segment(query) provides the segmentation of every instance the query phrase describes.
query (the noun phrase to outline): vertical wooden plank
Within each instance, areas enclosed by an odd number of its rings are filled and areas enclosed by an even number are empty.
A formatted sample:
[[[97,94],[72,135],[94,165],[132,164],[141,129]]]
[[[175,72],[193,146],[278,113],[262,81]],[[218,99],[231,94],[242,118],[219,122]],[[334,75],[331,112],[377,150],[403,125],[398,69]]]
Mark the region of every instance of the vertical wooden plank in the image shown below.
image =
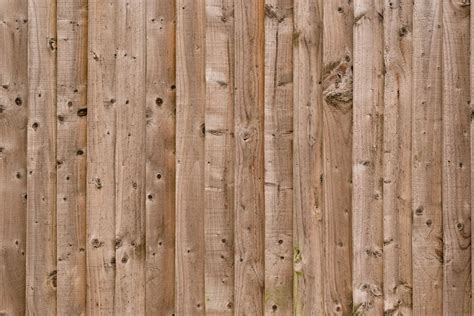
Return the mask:
[[[324,1],[323,66],[323,112],[322,116],[323,128],[323,166],[322,179],[324,223],[324,262],[323,283],[325,287],[324,299],[326,313],[343,314],[349,314],[352,310],[352,233],[351,229],[352,195],[352,103],[353,97],[352,44],[353,11],[352,2],[345,0]]]
[[[205,1],[177,0],[177,90],[176,171],[176,307],[177,314],[192,315],[201,315],[205,312],[204,291],[204,191],[204,140],[205,128],[204,124],[205,102],[205,43],[204,39],[205,25]]]
[[[412,242],[413,264],[413,314],[434,315],[440,315],[442,311],[443,263],[443,253],[441,185],[441,127],[442,111],[441,58],[442,32],[441,27],[442,1],[415,1],[413,9],[413,83],[412,138],[413,142],[412,155],[412,193],[413,231]]]
[[[470,104],[471,112],[470,135],[470,158],[471,174],[470,172],[471,180],[471,192],[471,220],[473,215],[472,206],[474,202],[474,168],[471,166],[474,166],[474,105],[473,107],[474,99],[474,54],[472,53],[474,50],[474,19],[471,17],[474,16],[474,5],[471,4],[470,9],[471,20],[470,21],[470,52],[471,50],[470,59]],[[474,268],[474,262],[472,259],[474,256],[474,249],[471,244],[471,299],[474,292],[474,279],[473,281],[474,276],[472,272]],[[471,224],[471,239],[474,231],[474,228]],[[471,311],[474,310],[474,299],[472,302]]]
[[[57,162],[57,265],[58,269],[57,292],[57,312],[61,315],[76,315],[85,314],[86,300],[86,258],[85,254],[86,242],[86,209],[86,154],[87,120],[86,115],[87,106],[87,1],[83,0],[73,2],[62,0],[57,2],[57,31],[58,35],[57,70]]]
[[[383,106],[384,67],[383,62],[383,2],[379,0],[354,0],[354,69],[353,152],[353,224],[352,228],[353,246],[353,305],[354,313],[359,314],[378,315],[383,314],[383,232],[382,164]]]
[[[146,91],[147,95],[146,104],[146,192],[147,196],[146,213],[146,315],[170,315],[175,313],[175,165],[176,159],[175,152],[176,104],[176,37],[176,1],[147,1],[147,40]]]
[[[146,102],[145,79],[146,29],[145,0],[135,0],[130,2],[117,1],[115,21],[115,31],[117,35],[115,45],[117,57],[115,61],[116,65],[115,73],[116,81],[116,126],[115,161],[116,193],[115,241],[116,255],[115,299],[115,313],[130,315],[143,315],[145,311],[145,210],[145,173],[146,169],[145,134],[146,125],[145,112]]]
[[[263,131],[264,97],[263,91],[264,85],[264,0],[258,0],[246,1],[240,0],[235,2],[235,30],[234,34],[235,42],[235,142],[236,150],[235,173],[235,314],[263,315],[264,289],[264,190]]]
[[[2,204],[0,208],[0,281],[0,314],[13,315],[25,315],[25,278],[26,216],[26,172],[27,104],[28,84],[27,23],[27,1],[1,0],[0,5],[0,53],[0,177],[0,200]]]
[[[264,111],[265,197],[265,280],[264,310],[265,314],[273,314],[288,315],[292,313],[293,307],[293,245],[292,241],[293,219],[293,181],[292,158],[293,128],[293,51],[293,0],[265,0],[265,107]]]
[[[322,222],[323,218],[322,205],[322,123],[322,83],[323,21],[323,0],[314,1],[306,0],[304,1],[295,1],[294,16],[293,55],[294,78],[293,117],[294,139],[293,154],[294,216],[293,224],[294,244],[293,257],[294,263],[294,315],[315,315],[324,314],[324,291],[322,285],[322,267],[323,239]]]
[[[28,177],[27,181],[27,229],[26,276],[27,314],[38,315],[56,314],[56,285],[57,281],[56,248],[56,49],[57,45],[56,34],[56,1],[50,0],[28,0],[28,70],[29,102],[27,140],[28,147],[27,158]]]
[[[411,200],[411,136],[412,82],[412,26],[413,0],[385,0],[384,5],[384,45],[385,75],[384,98],[384,158],[383,183],[384,235],[384,313],[412,315],[412,262],[411,241],[412,223]]]
[[[118,52],[115,51],[115,29],[108,26],[114,25],[115,7],[115,1],[90,0],[88,4],[89,9],[88,16],[89,23],[88,42],[88,83],[87,98],[88,104],[87,127],[87,249],[87,313],[93,315],[114,315],[115,272],[116,268],[115,247],[115,187],[116,107],[117,102],[116,87],[115,64]]]
[[[470,19],[470,9],[465,1],[443,1],[443,65],[442,89],[443,101],[443,153],[442,157],[443,175],[442,193],[443,197],[443,234],[444,248],[443,309],[445,313],[458,314],[471,314],[471,237],[470,158],[470,102],[469,59],[470,37],[469,33]]]
[[[205,278],[206,315],[232,315],[234,303],[234,159],[235,155],[234,128],[233,76],[234,72],[234,31],[233,0],[206,0],[206,92],[205,127],[206,131],[205,146]]]

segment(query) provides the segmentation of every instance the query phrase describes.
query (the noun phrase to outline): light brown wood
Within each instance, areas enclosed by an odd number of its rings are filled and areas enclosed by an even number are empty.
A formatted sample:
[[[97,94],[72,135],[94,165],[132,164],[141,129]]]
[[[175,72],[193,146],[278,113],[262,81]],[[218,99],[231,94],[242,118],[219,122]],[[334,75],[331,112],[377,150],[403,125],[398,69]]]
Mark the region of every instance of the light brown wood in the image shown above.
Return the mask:
[[[115,273],[116,275],[115,236],[116,180],[115,174],[116,122],[116,112],[117,102],[115,69],[116,63],[115,39],[116,33],[110,26],[114,24],[116,5],[114,0],[103,1],[99,0],[91,0],[88,4],[88,19],[89,23],[88,42],[88,83],[87,102],[88,106],[87,125],[87,267],[87,313],[91,315],[114,315]]]
[[[27,194],[28,198],[27,207],[26,283],[26,315],[56,315],[56,289],[57,285],[56,244],[56,100],[56,52],[57,48],[56,29],[56,1],[48,0],[29,0],[28,5],[28,84],[29,88],[27,140]]]
[[[116,259],[115,294],[115,311],[128,315],[143,315],[145,311],[145,212],[145,171],[146,165],[145,152],[145,114],[146,98],[145,91],[146,43],[145,0],[135,0],[131,2],[117,1],[115,21],[116,27],[115,32],[120,35],[116,38],[114,49],[117,55],[115,59],[116,97],[116,119],[115,164],[116,194],[115,239]],[[108,54],[113,53],[111,48]]]
[[[206,315],[232,315],[234,307],[234,163],[235,156],[234,135],[234,104],[233,99],[234,83],[234,31],[233,0],[206,0],[206,102],[205,127],[206,131],[205,142],[205,250],[205,281]]]
[[[471,174],[470,172],[471,180],[470,184],[471,186],[471,220],[473,214],[472,210],[472,206],[474,202],[474,170],[472,167],[474,164],[474,109],[473,105],[474,95],[474,54],[470,53],[470,94],[471,99],[470,106],[471,111],[470,134],[470,154]],[[474,21],[471,16],[474,16],[474,6],[471,5],[470,13],[471,17],[470,28],[470,51],[472,52],[474,48]],[[474,288],[472,285],[474,282],[472,272],[473,267],[474,269],[474,262],[472,259],[474,256],[474,250],[471,242],[471,300],[474,293]],[[471,240],[472,242],[473,231],[474,233],[474,228],[471,224]],[[474,310],[474,300],[471,306],[471,311]]]
[[[442,46],[441,13],[441,1],[415,1],[413,9],[413,71],[412,136],[413,145],[412,152],[412,207],[413,225],[412,229],[413,277],[413,315],[441,315],[442,311],[443,263],[443,251],[441,189],[441,129],[442,108],[441,63]]]
[[[472,5],[470,0],[136,0],[0,0],[0,315],[347,315],[463,315],[472,313],[472,265],[473,138],[472,75],[474,71]]]
[[[204,283],[204,252],[205,248],[204,223],[204,151],[206,90],[205,89],[205,41],[204,37],[205,23],[205,0],[193,1],[177,0],[177,117],[176,146],[176,309],[177,315],[203,315],[205,310]]]
[[[83,0],[72,2],[62,0],[57,2],[57,110],[57,229],[57,313],[61,315],[85,315],[86,303],[86,179],[87,119],[86,115],[87,105],[87,2]]]
[[[383,100],[384,73],[383,54],[383,10],[382,1],[376,0],[354,0],[354,69],[353,152],[353,196],[352,200],[353,210],[352,234],[353,240],[353,310],[355,314],[379,315],[383,314],[384,301],[383,296],[383,190],[382,186],[383,130],[383,113],[384,109]]]
[[[352,312],[352,273],[351,269],[352,255],[351,207],[352,163],[352,102],[353,96],[352,49],[353,5],[347,0],[337,1],[323,1],[323,79],[322,83],[323,95],[323,110],[322,115],[323,129],[322,168],[323,211],[324,251],[323,274],[325,314],[348,314]]]
[[[411,136],[412,86],[412,27],[413,1],[409,0],[385,1],[384,8],[384,55],[385,65],[383,153],[384,168],[383,173],[383,205],[384,223],[383,230],[384,244],[383,248],[384,258],[384,314],[412,315],[412,238],[411,234],[412,224],[411,197]]]
[[[467,315],[471,314],[472,301],[471,295],[471,238],[470,157],[470,96],[469,45],[470,37],[469,33],[470,25],[470,9],[465,2],[449,1],[443,1],[443,57],[442,70],[443,122],[442,126],[443,136],[442,172],[443,184],[442,188],[443,200],[443,238],[444,246],[443,275],[443,309],[444,313]]]
[[[27,0],[0,0],[0,21],[4,21],[0,28],[0,169],[0,240],[0,314],[13,315],[25,315],[25,282],[26,214],[27,184],[26,180],[27,174],[26,170],[28,97],[28,57],[27,44],[28,24]]]
[[[323,5],[322,1],[301,1],[295,2],[294,12],[293,59],[293,83],[294,89],[293,96],[293,125],[294,133],[293,156],[294,213],[293,218],[293,266],[294,272],[293,309],[295,315],[315,315],[324,313],[324,304],[322,278],[323,259],[320,255],[323,251],[322,177],[322,87],[323,17],[322,13]]]
[[[265,279],[264,310],[265,314],[290,315],[293,309],[293,205],[293,167],[292,163],[293,123],[293,2],[289,0],[265,0],[265,111],[264,115],[265,195]]]
[[[263,315],[264,293],[264,232],[265,220],[264,197],[264,137],[263,133],[264,97],[264,0],[239,0],[234,3],[235,21],[235,99],[235,148],[236,152],[235,169],[235,305],[235,314]]]
[[[176,5],[175,1],[168,1],[147,1],[147,15],[146,19],[147,27],[146,106],[146,193],[147,197],[146,212],[146,315],[170,315],[175,313],[175,171],[176,157],[175,153],[176,105]]]

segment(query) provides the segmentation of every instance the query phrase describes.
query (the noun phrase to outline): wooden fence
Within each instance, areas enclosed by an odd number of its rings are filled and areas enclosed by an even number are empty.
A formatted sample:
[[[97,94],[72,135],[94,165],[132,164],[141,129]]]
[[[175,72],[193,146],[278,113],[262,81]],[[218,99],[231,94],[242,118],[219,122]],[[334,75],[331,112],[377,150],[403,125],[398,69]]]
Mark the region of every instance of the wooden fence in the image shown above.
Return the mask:
[[[471,52],[470,0],[0,0],[0,315],[272,315],[383,315],[470,315],[472,310],[471,259],[471,168],[474,126],[470,100],[474,87],[469,78],[474,60]]]

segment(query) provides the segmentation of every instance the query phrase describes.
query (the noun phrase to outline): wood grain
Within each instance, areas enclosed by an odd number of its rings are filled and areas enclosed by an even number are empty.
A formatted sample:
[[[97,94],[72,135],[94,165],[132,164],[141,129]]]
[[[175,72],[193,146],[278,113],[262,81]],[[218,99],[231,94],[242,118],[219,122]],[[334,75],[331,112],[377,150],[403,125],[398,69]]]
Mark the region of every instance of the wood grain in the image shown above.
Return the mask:
[[[472,301],[471,295],[471,237],[470,158],[470,98],[469,45],[470,13],[470,9],[464,2],[446,1],[443,4],[443,31],[442,78],[443,86],[442,90],[443,102],[442,146],[443,210],[443,239],[444,245],[443,274],[443,311],[455,314],[471,314]]]
[[[234,159],[235,155],[234,126],[234,102],[233,97],[234,83],[234,27],[233,0],[206,0],[206,100],[205,127],[206,131],[205,142],[205,238],[205,281],[206,315],[232,315],[234,306]]]
[[[56,82],[56,50],[57,46],[56,31],[56,1],[48,0],[29,0],[28,5],[28,77],[29,95],[27,141],[27,166],[28,172],[27,193],[28,197],[27,208],[26,286],[26,313],[30,315],[47,315],[56,313],[56,288],[57,284],[56,249]]]
[[[411,234],[412,222],[411,199],[411,140],[412,78],[412,24],[413,2],[409,0],[385,1],[384,8],[384,50],[385,70],[384,103],[383,159],[384,163],[383,176],[383,205],[384,223],[383,230],[384,244],[383,248],[384,258],[384,314],[412,315],[412,238]]]
[[[265,281],[264,308],[265,314],[290,315],[293,309],[293,205],[293,164],[292,160],[293,152],[293,49],[293,2],[289,0],[265,0],[265,7],[265,105],[264,114],[265,196]]]
[[[57,240],[57,313],[61,315],[78,315],[85,314],[86,304],[86,180],[87,117],[84,115],[87,107],[87,1],[70,2],[61,0],[57,2],[57,141]]]
[[[176,147],[176,294],[176,313],[187,315],[202,315],[205,311],[204,282],[204,252],[205,248],[204,223],[204,150],[206,89],[205,91],[205,41],[204,37],[205,23],[205,0],[192,1],[178,0],[177,5],[177,114]]]
[[[146,196],[146,315],[170,315],[175,313],[175,181],[176,174],[175,169],[176,158],[175,151],[176,123],[176,5],[175,1],[147,1],[147,15],[146,19],[147,27],[147,35],[146,50],[147,54],[146,79]]]
[[[0,2],[0,18],[3,22],[0,26],[0,88],[0,180],[0,228],[0,314],[13,315],[25,315],[25,286],[26,264],[25,259],[26,237],[26,193],[27,187],[26,176],[27,131],[28,99],[28,53],[27,49],[28,39],[28,14],[27,1],[4,0]]]
[[[351,207],[352,179],[352,102],[353,98],[352,47],[353,8],[350,2],[345,0],[337,1],[324,1],[323,14],[323,78],[322,82],[323,96],[323,108],[322,119],[323,123],[322,176],[323,204],[322,208],[325,215],[323,223],[325,256],[323,264],[323,276],[325,309],[325,313],[344,314],[352,313],[352,273],[351,269],[352,255]]]
[[[236,152],[235,169],[235,314],[263,314],[264,290],[264,232],[265,220],[264,197],[264,139],[263,130],[264,108],[264,0],[253,0],[249,1],[239,0],[234,3],[235,21],[234,37],[235,41],[235,148]]]
[[[412,238],[412,246],[413,260],[412,264],[413,282],[413,314],[441,315],[443,302],[442,298],[443,278],[443,242],[442,201],[441,154],[442,104],[441,59],[442,53],[441,2],[423,1],[415,1],[413,9],[413,71],[412,136],[412,211],[413,215]]]
[[[93,315],[114,315],[115,276],[116,272],[115,233],[116,184],[115,170],[117,117],[116,113],[117,101],[115,72],[116,68],[116,52],[114,48],[116,33],[109,26],[114,24],[116,5],[114,0],[105,1],[97,0],[88,2],[88,83],[87,102],[88,106],[87,125],[87,267],[87,313]]]
[[[117,1],[115,21],[117,37],[115,42],[116,56],[115,60],[116,96],[116,126],[115,159],[116,195],[115,237],[116,259],[115,294],[115,310],[128,315],[143,315],[145,311],[145,200],[145,160],[145,110],[146,102],[145,85],[146,47],[145,0],[136,0],[132,2]]]
[[[294,211],[293,222],[293,266],[294,272],[293,309],[295,315],[315,315],[324,314],[325,310],[324,289],[321,285],[323,281],[323,257],[319,254],[323,253],[323,244],[322,177],[322,119],[322,90],[323,14],[323,1],[297,1],[294,8],[295,16],[294,22],[293,51],[293,83],[294,89],[293,96],[293,127],[294,131],[293,160]]]
[[[471,99],[470,106],[471,112],[470,135],[470,152],[471,174],[470,172],[471,180],[470,184],[471,186],[471,209],[474,202],[474,170],[472,167],[474,164],[474,109],[472,100],[474,100],[474,54],[470,53],[470,95]],[[470,47],[471,53],[474,48],[474,22],[471,18],[470,29]],[[473,254],[473,248],[471,243],[471,300],[474,293],[474,288],[472,285],[474,282],[472,272],[473,267],[474,269]],[[470,14],[472,18],[474,15],[474,6],[471,5]],[[471,224],[471,237],[472,239],[474,227]],[[474,310],[474,300],[471,306],[471,311]],[[471,211],[471,219],[472,217],[472,209]]]
[[[383,313],[384,304],[383,293],[383,192],[382,184],[383,134],[383,113],[384,109],[383,100],[384,72],[383,65],[383,11],[382,2],[377,0],[354,0],[354,61],[353,162],[353,196],[352,200],[353,210],[352,234],[353,240],[353,308],[355,314],[379,315]]]

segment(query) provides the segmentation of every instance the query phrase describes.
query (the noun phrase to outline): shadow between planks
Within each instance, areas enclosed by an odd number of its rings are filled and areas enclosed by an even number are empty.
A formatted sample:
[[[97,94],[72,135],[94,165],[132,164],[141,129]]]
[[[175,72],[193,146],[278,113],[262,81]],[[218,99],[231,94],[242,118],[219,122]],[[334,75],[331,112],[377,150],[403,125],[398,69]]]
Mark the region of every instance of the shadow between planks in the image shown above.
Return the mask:
[[[471,232],[473,117],[470,101],[474,88],[470,80],[474,63],[471,56],[471,6],[469,0],[132,0],[0,0],[0,315],[383,315],[468,315],[472,314]]]

